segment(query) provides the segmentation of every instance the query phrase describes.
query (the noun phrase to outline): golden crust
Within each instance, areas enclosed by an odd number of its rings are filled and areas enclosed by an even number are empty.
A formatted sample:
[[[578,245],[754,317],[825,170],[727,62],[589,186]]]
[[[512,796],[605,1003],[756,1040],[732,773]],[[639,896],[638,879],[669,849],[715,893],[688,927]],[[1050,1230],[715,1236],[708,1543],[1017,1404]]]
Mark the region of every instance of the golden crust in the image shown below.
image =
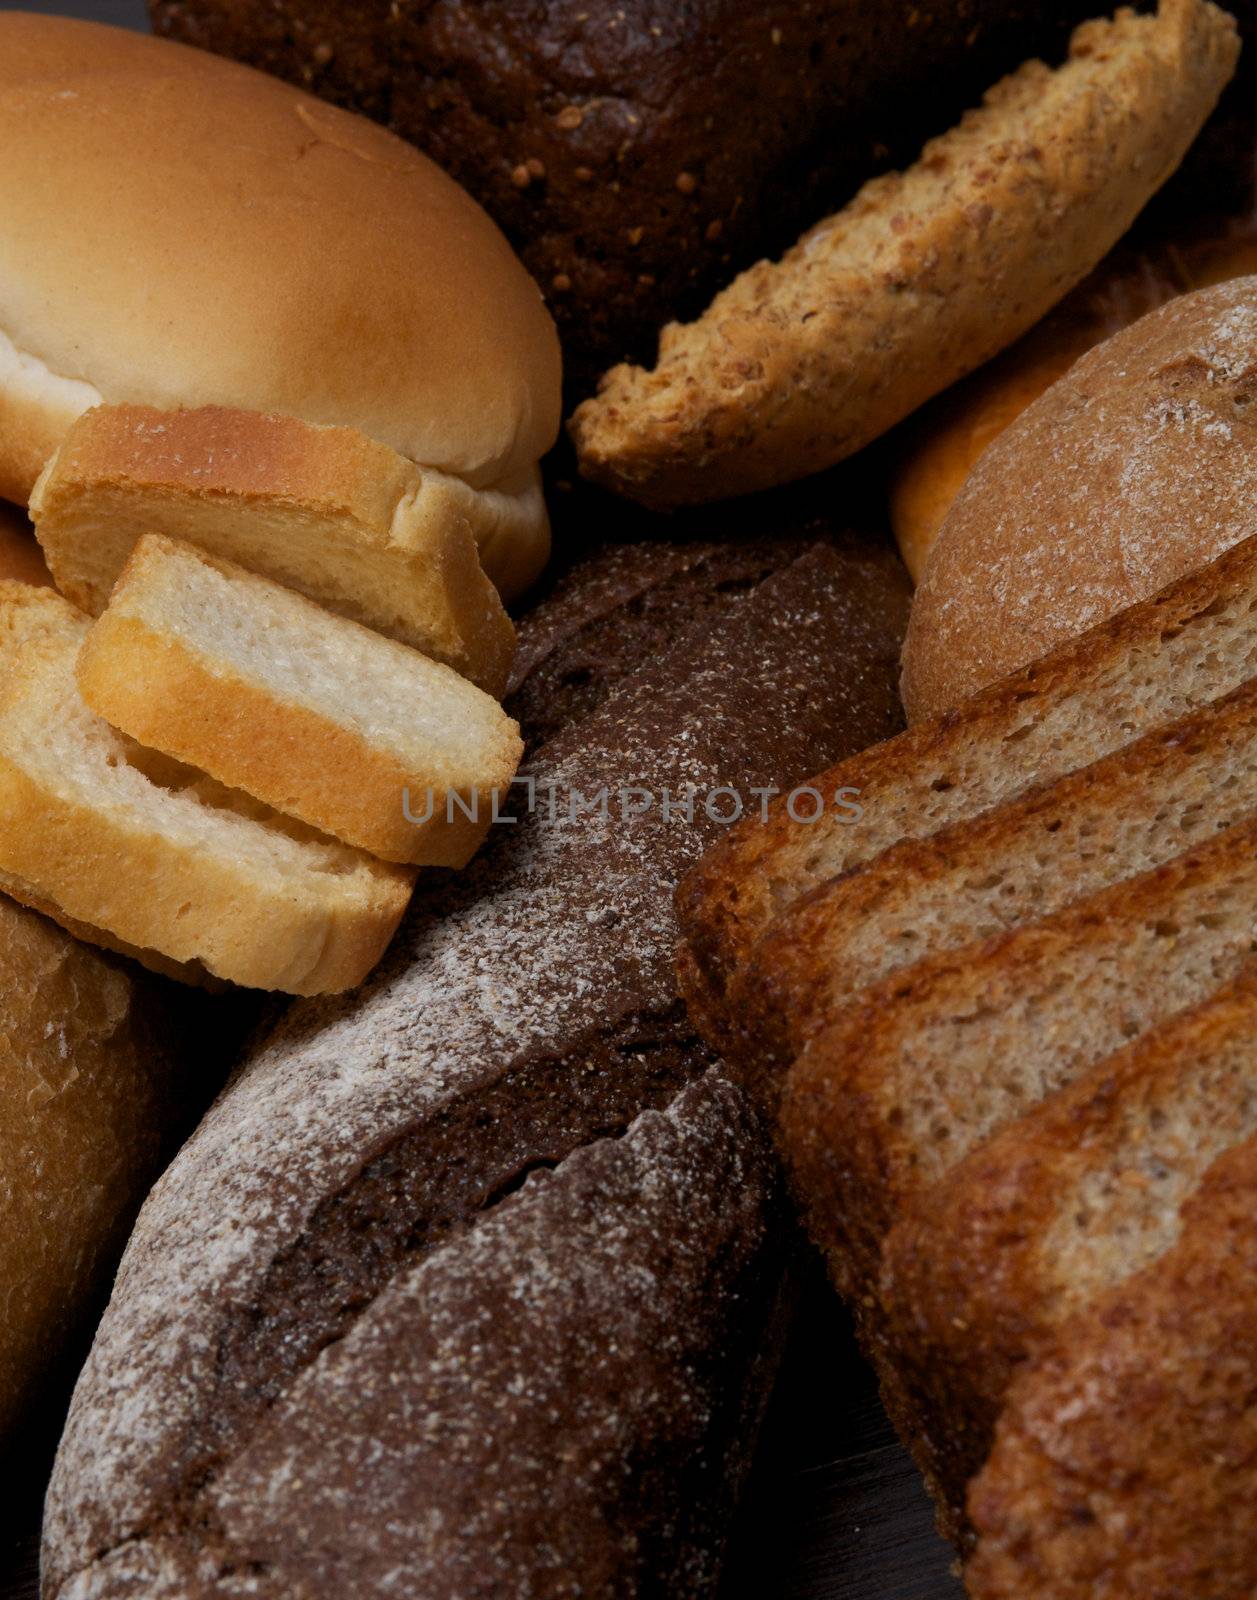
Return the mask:
[[[175,623],[163,629],[118,608],[144,580],[146,562],[161,555],[151,536],[138,545],[107,609],[91,631],[78,658],[77,675],[82,697],[99,715],[137,741],[208,773],[214,778],[359,849],[396,863],[462,868],[478,848],[491,822],[492,796],[505,794],[523,749],[514,725],[502,713],[499,747],[484,757],[478,782],[451,786],[468,808],[475,802],[476,820],[448,801],[447,774],[435,769],[443,754],[434,751],[434,767],[426,773],[412,770],[394,752],[367,737],[347,714],[342,722],[314,710],[183,639]],[[223,563],[205,562],[238,582],[241,609],[248,607],[253,579]],[[404,792],[412,794],[411,817],[425,813],[428,789],[432,790],[431,818],[420,823],[407,817]],[[381,646],[380,671],[390,671],[392,648]]]
[[[30,503],[38,536],[60,590],[84,610],[98,615],[135,540],[147,531],[169,535],[234,558],[335,610],[446,662],[497,697],[504,688],[514,650],[514,628],[477,555],[476,520],[482,514],[485,533],[496,528],[485,496],[440,474],[426,472],[354,429],[313,427],[296,419],[214,407],[165,412],[139,406],[97,407],[78,420],[41,478]]]
[[[538,290],[486,214],[432,162],[388,131],[271,77],[200,50],[81,20],[0,12],[0,328],[20,354],[58,379],[85,382],[108,403],[223,405],[357,428],[423,465],[459,475],[476,488],[513,477],[536,463],[558,433],[560,397],[559,342]]]
[[[777,264],[762,262],[734,281],[695,323],[665,328],[655,370],[616,366],[570,420],[584,474],[646,504],[663,508],[749,492],[815,472],[845,457],[1020,336],[1095,265],[1178,164],[1232,74],[1239,49],[1233,20],[1205,0],[1164,0],[1155,19],[1124,11],[1076,30],[1068,63],[1055,73],[1033,61],[990,91],[982,107],[928,147],[910,171],[876,179],[841,213],[818,224]]]

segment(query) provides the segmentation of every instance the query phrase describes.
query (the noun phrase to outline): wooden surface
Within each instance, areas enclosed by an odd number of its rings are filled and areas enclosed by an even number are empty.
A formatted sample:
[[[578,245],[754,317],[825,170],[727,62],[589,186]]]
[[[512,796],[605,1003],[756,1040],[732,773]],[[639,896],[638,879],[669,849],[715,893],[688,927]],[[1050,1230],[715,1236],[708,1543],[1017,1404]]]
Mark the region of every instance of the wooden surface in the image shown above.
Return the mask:
[[[872,1376],[853,1348],[846,1318],[837,1301],[819,1281],[809,1285],[769,1411],[755,1466],[729,1552],[722,1600],[963,1600],[963,1591],[950,1571],[952,1554],[933,1532],[931,1512],[919,1476],[894,1438],[877,1398]],[[36,1600],[38,1503],[47,1469],[46,1444],[23,1453],[23,1471],[7,1503],[0,1563],[0,1600]]]

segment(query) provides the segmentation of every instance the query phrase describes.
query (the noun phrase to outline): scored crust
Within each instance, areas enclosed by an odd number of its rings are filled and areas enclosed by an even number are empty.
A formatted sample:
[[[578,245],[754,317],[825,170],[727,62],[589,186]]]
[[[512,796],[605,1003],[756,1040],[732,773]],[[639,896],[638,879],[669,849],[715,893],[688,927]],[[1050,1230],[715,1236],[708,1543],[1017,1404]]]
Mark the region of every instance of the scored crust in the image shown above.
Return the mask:
[[[845,457],[1021,335],[1094,266],[1178,165],[1235,68],[1239,45],[1232,18],[1204,0],[1163,0],[1156,18],[1120,11],[1114,20],[1086,22],[1074,35],[1068,62],[1055,72],[1034,60],[1000,83],[952,131],[929,144],[913,169],[871,181],[845,210],[813,227],[778,263],[761,262],[735,280],[695,323],[665,328],[654,372],[622,364],[605,375],[598,395],[578,408],[570,425],[585,475],[646,504],[663,508],[750,492],[822,469]]]

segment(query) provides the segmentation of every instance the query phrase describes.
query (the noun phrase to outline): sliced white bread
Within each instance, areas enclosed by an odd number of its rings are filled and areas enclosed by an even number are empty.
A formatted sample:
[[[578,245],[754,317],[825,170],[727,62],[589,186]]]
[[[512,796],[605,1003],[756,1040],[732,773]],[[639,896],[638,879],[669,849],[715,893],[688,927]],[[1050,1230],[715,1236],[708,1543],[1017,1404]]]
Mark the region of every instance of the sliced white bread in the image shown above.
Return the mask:
[[[150,535],[140,540],[78,660],[79,687],[88,705],[122,732],[347,843],[394,862],[461,868],[478,848],[515,774],[523,749],[517,726],[494,699],[447,667],[331,612],[281,586],[176,541]]]
[[[137,539],[146,532],[169,534],[280,582],[338,612],[448,664],[496,697],[504,691],[514,646],[514,631],[497,592],[481,567],[473,524],[483,497],[458,480],[423,469],[354,429],[319,427],[291,418],[214,407],[168,412],[137,406],[98,407],[77,420],[34,489],[29,510],[58,589],[83,610],[99,615]]]
[[[30,630],[9,662],[0,694],[0,872],[80,926],[177,962],[200,963],[213,975],[243,985],[307,994],[347,989],[360,982],[382,954],[408,902],[414,875],[320,835],[165,757],[142,750],[88,709],[77,689],[75,664],[91,622],[43,591],[30,591],[62,609],[51,626]],[[19,618],[33,603],[17,601]],[[12,606],[0,596],[0,618]]]

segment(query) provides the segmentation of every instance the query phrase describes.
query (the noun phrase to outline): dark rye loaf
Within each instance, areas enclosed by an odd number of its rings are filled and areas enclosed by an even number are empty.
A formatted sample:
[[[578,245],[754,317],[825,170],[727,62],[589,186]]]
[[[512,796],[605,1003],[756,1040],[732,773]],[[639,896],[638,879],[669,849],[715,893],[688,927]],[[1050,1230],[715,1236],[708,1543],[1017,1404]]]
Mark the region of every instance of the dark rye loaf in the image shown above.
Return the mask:
[[[907,0],[693,1],[683,7],[657,0],[480,0],[367,0],[349,7],[334,0],[150,0],[158,32],[256,65],[383,122],[427,152],[473,194],[503,228],[542,287],[559,324],[571,380],[584,393],[600,368],[626,356],[647,357],[664,322],[695,313],[718,286],[760,256],[776,254],[806,226],[845,200],[863,179],[913,153],[997,78],[1031,54],[1059,52],[1070,25],[1092,12],[1084,0],[1053,6],[1038,0],[964,0],[924,5]]]
[[[711,1062],[686,1022],[673,979],[672,884],[716,830],[699,806],[693,826],[653,810],[626,826],[595,813],[551,825],[541,812],[499,829],[466,875],[422,892],[389,958],[357,996],[294,1006],[260,1045],[158,1186],[145,1209],[74,1403],[48,1503],[44,1563],[49,1597],[373,1594],[380,1584],[375,1545],[358,1542],[351,1575],[336,1517],[411,1516],[428,1531],[389,1566],[393,1596],[644,1594],[705,1594],[718,1561],[720,1509],[736,1488],[753,1430],[736,1398],[749,1389],[747,1349],[734,1343],[707,1380],[726,1314],[753,1340],[767,1335],[779,1273],[762,1266],[769,1185],[749,1134],[737,1180],[699,1102],[673,1101]],[[632,783],[652,788],[792,781],[816,756],[866,743],[895,724],[894,671],[907,587],[890,561],[820,547],[651,657],[594,711],[540,749],[528,771],[563,795]],[[568,1157],[587,1144],[586,1160],[652,1108],[666,1109],[723,1180],[713,1192],[723,1219],[660,1158],[632,1179],[645,1198],[677,1188],[665,1222],[624,1234],[619,1289],[585,1342],[645,1339],[649,1283],[676,1285],[671,1344],[656,1339],[656,1382],[637,1387],[582,1365],[562,1301],[501,1293],[485,1314],[501,1344],[476,1371],[508,1372],[526,1347],[551,1351],[557,1364],[531,1387],[494,1389],[494,1409],[474,1401],[472,1367],[440,1366],[442,1306],[406,1291],[428,1262],[437,1276],[492,1223],[498,1283],[511,1284],[516,1227],[522,1261],[538,1192],[568,1217],[550,1228],[553,1272],[583,1271],[588,1247]],[[338,1410],[338,1375],[361,1358],[350,1381],[356,1402],[447,1429],[447,1469],[435,1479],[415,1470],[416,1457],[383,1444],[347,1489],[341,1459],[357,1461],[353,1437],[295,1423],[308,1392],[311,1420]],[[281,1463],[303,1485],[305,1544],[268,1522],[244,1485],[253,1471],[278,1484]],[[457,1417],[475,1417],[497,1463],[488,1528],[469,1513],[485,1496],[484,1440]],[[469,1591],[465,1573],[510,1548],[509,1578]],[[542,1475],[572,1516],[530,1521]],[[391,1353],[398,1339],[433,1358],[398,1370]],[[617,1452],[628,1451],[640,1490],[626,1497]],[[626,1150],[651,1147],[650,1118],[627,1135]],[[590,1420],[609,1416],[608,1392],[619,1396],[616,1428]],[[556,1177],[537,1191],[536,1170],[558,1165]],[[657,1409],[665,1366],[674,1399]],[[303,1516],[294,1499],[275,1518]],[[518,1206],[495,1204],[523,1185]]]

